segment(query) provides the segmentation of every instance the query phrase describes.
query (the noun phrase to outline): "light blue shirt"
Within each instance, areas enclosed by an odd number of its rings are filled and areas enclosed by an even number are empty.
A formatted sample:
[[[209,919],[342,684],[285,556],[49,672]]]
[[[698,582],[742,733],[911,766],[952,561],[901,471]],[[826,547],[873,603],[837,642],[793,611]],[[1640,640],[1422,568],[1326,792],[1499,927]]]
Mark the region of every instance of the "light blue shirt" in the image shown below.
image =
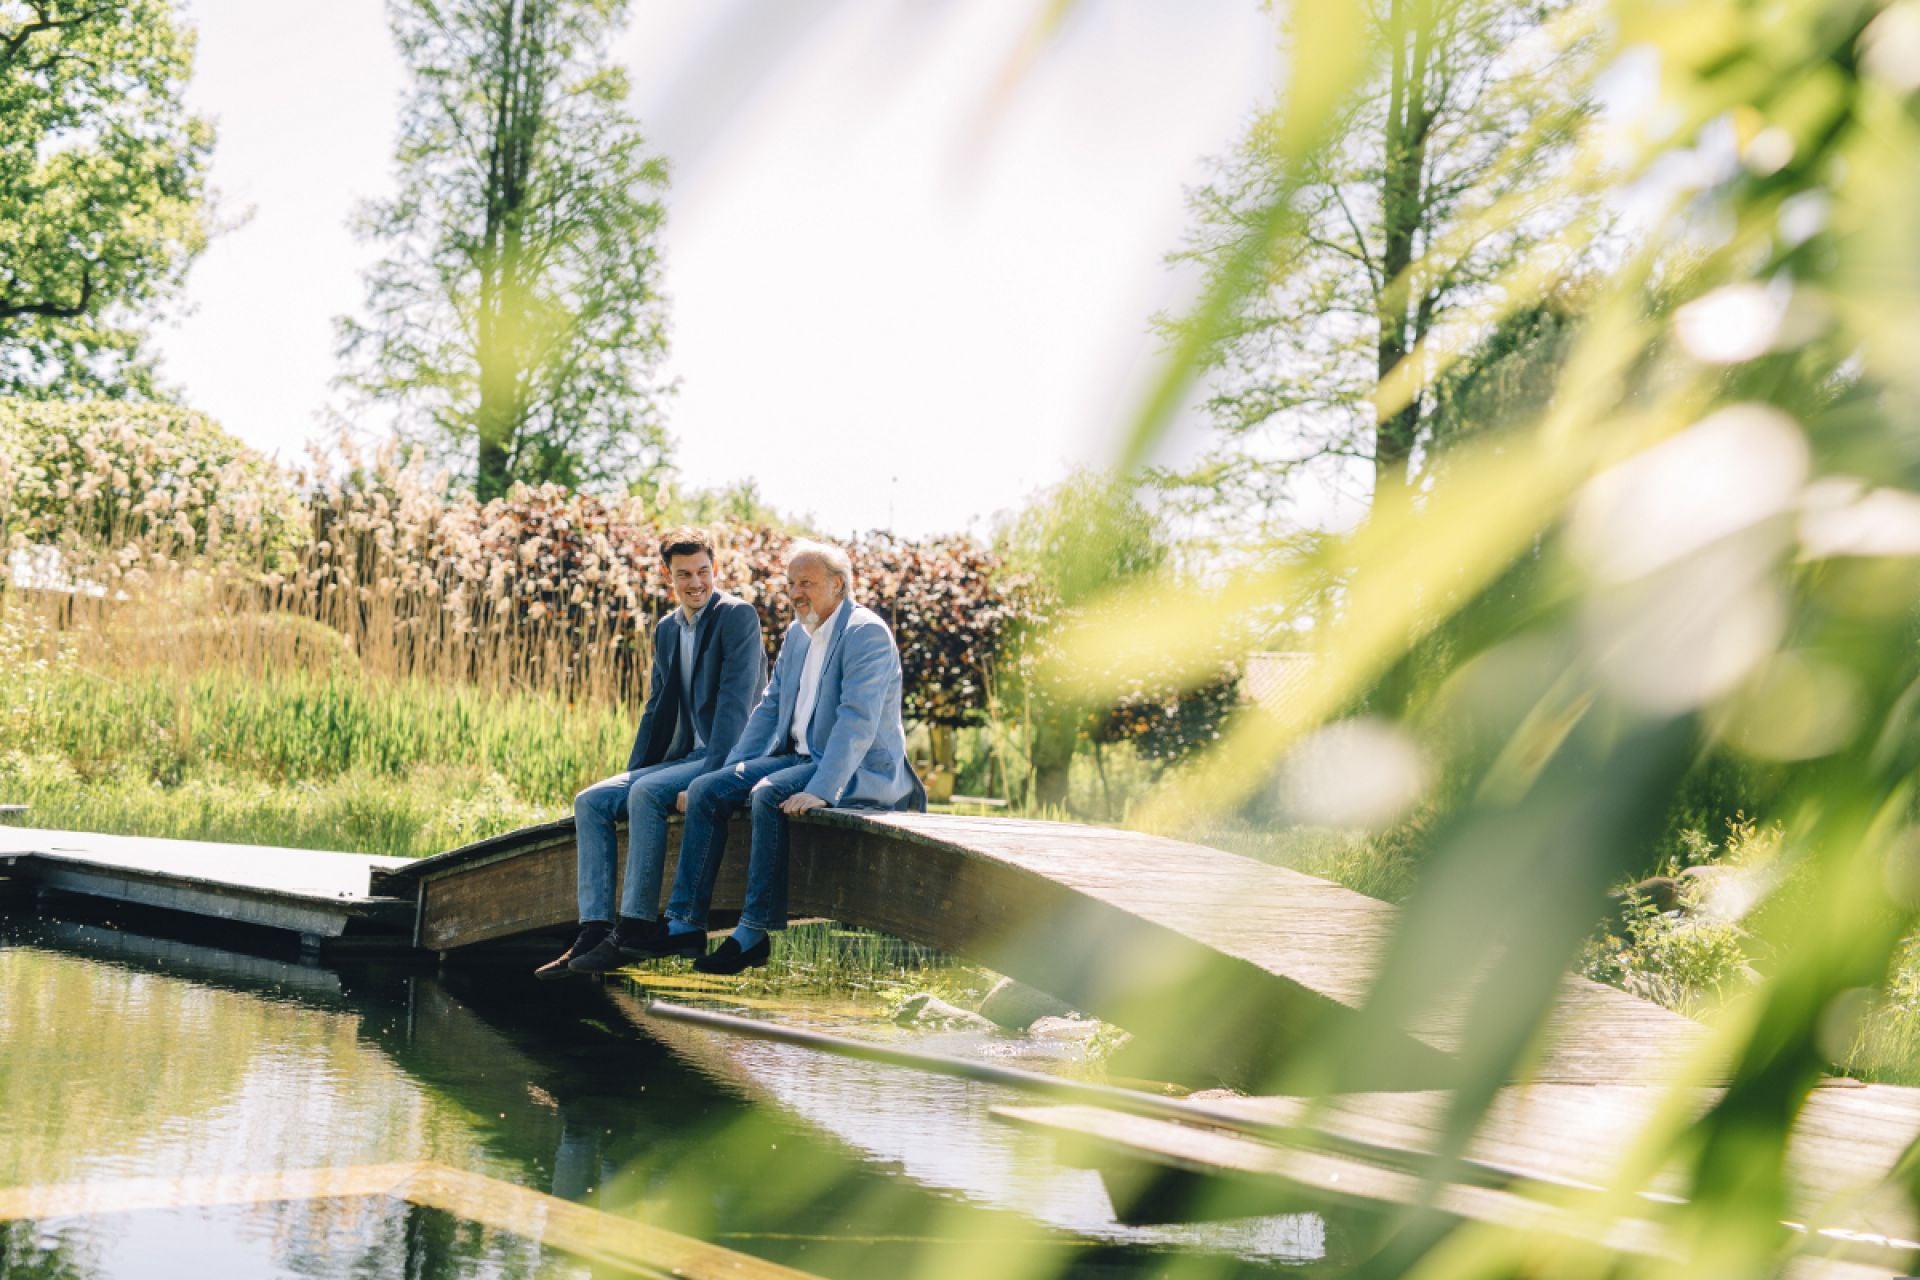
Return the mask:
[[[689,618],[683,608],[675,608],[673,616],[679,626],[678,643],[678,663],[681,688],[680,722],[676,729],[676,739],[681,738],[691,724],[695,751],[704,750],[706,745],[703,736],[692,722],[691,714],[693,697],[692,677],[695,654],[695,639],[700,620],[712,606],[718,593],[711,593],[698,612]]]

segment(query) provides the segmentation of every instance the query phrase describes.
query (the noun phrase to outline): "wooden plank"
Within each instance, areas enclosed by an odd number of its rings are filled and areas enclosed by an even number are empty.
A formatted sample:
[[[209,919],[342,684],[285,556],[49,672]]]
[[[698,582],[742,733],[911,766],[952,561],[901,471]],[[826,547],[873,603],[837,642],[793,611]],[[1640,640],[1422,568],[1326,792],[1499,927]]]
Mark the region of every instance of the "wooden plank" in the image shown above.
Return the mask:
[[[42,889],[300,933],[326,939],[342,937],[350,928],[404,939],[413,921],[412,903],[367,895],[372,870],[406,860],[363,855],[21,828],[0,828],[0,858],[11,875]]]
[[[0,854],[35,854],[134,872],[149,872],[177,878],[290,894],[347,901],[368,899],[372,871],[408,865],[408,859],[348,853],[0,826]]]
[[[420,898],[417,943],[427,949],[443,951],[568,924],[578,920],[576,881],[577,856],[570,821],[536,829],[540,835],[517,849],[497,841],[489,848],[473,847],[447,863],[413,868],[410,875],[390,874],[381,882],[396,891],[411,878],[418,884]],[[723,909],[736,908],[743,898],[751,832],[744,821],[731,824],[714,900]],[[671,822],[661,892],[669,892],[678,861],[679,823]],[[616,885],[623,880],[627,858],[626,830],[623,823],[616,830]]]
[[[1908,1148],[1920,1140],[1920,1089],[1877,1084],[1814,1089],[1807,1097],[1792,1133],[1787,1162],[1795,1189],[1794,1214],[1807,1223],[1905,1240],[1920,1240],[1920,1215],[1893,1178]],[[1526,1085],[1500,1090],[1479,1124],[1467,1155],[1485,1163],[1530,1170],[1578,1184],[1606,1185],[1626,1138],[1643,1127],[1666,1097],[1666,1090],[1622,1086]],[[1312,1122],[1355,1140],[1426,1152],[1438,1149],[1450,1099],[1444,1092],[1341,1094],[1319,1109],[1296,1098],[1216,1099],[1211,1108],[1280,1123]],[[1675,1196],[1687,1190],[1672,1171],[1662,1171],[1647,1190]],[[1720,1094],[1703,1089],[1689,1100],[1696,1114],[1704,1114]]]
[[[29,865],[36,886],[45,889],[322,937],[336,937],[344,933],[350,919],[368,916],[371,908],[350,909],[324,900],[221,885],[206,881],[183,882],[159,873],[144,873],[97,867],[84,861],[35,857]],[[398,933],[405,923],[395,911],[381,921]],[[402,911],[405,904],[393,904]]]
[[[413,897],[419,881],[430,876],[444,874],[454,869],[475,867],[487,862],[513,857],[554,843],[571,842],[573,835],[573,819],[568,818],[517,829],[426,858],[397,861],[394,865],[377,868],[372,873],[370,891],[381,896]]]
[[[324,1198],[344,1198],[392,1193],[420,1168],[413,1163],[195,1177],[118,1179],[0,1189],[0,1221],[23,1220]]]
[[[601,1264],[637,1271],[643,1275],[697,1278],[701,1280],[805,1280],[807,1273],[510,1183],[441,1165],[427,1164],[409,1178],[396,1191],[409,1202],[449,1212]]]
[[[1555,1201],[1567,1195],[1560,1186],[1508,1189],[1450,1183],[1436,1188],[1411,1174],[1332,1154],[1275,1146],[1241,1135],[1083,1106],[995,1107],[994,1115],[1057,1136],[1076,1157],[1100,1169],[1121,1214],[1156,1185],[1156,1171],[1205,1178],[1205,1194],[1219,1195],[1241,1212],[1278,1212],[1319,1206],[1394,1211],[1434,1209],[1453,1218],[1491,1224],[1506,1230],[1559,1237],[1573,1247],[1598,1246],[1610,1251],[1681,1261],[1678,1244],[1648,1216],[1601,1220]],[[1920,1245],[1905,1239],[1884,1239],[1856,1224],[1810,1221],[1825,1233],[1809,1235],[1805,1256],[1796,1259],[1790,1274],[1842,1278],[1894,1276],[1912,1264]],[[1570,1262],[1564,1255],[1537,1268],[1545,1275]],[[1367,1104],[1342,1098],[1347,1110]]]
[[[1272,1146],[1246,1137],[1082,1106],[994,1107],[994,1115],[1056,1136],[1090,1154],[1120,1154],[1164,1169],[1268,1184],[1284,1193],[1271,1202],[1270,1212],[1311,1207],[1336,1207],[1351,1210],[1433,1210],[1450,1217],[1490,1223],[1519,1232],[1552,1234],[1579,1246],[1679,1261],[1675,1246],[1655,1224],[1637,1218],[1602,1222],[1503,1189],[1452,1184],[1434,1189],[1417,1176],[1329,1153]]]

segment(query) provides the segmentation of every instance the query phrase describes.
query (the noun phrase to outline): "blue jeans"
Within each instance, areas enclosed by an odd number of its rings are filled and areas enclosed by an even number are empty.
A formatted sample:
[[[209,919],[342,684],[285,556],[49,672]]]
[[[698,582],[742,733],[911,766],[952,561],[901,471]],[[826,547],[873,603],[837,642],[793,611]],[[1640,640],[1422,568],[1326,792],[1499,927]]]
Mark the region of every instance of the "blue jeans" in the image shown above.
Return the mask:
[[[750,800],[752,832],[747,891],[739,923],[765,932],[783,929],[787,922],[789,844],[787,826],[778,806],[786,799],[805,790],[816,768],[813,759],[793,753],[758,758],[701,776],[688,790],[688,806],[677,869],[667,913],[672,920],[704,929],[718,871],[725,851],[727,819]]]
[[[612,776],[581,791],[574,800],[579,920],[613,922],[616,852],[614,823],[623,811],[629,819],[628,859],[619,909],[621,915],[650,920],[658,918],[668,818],[674,811],[676,797],[704,770],[705,756],[698,755]]]

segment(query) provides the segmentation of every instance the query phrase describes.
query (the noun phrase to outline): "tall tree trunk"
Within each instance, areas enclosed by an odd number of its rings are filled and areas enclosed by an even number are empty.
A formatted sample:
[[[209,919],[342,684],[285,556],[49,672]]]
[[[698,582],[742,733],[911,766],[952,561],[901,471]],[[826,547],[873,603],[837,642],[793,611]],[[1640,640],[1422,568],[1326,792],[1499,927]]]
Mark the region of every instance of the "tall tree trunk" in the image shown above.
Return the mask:
[[[487,196],[481,261],[476,360],[478,377],[476,493],[484,501],[503,496],[512,485],[517,439],[525,413],[522,390],[525,381],[527,293],[523,257],[528,180],[543,106],[541,31],[546,0],[504,0],[499,8],[496,93],[493,132],[488,155]]]
[[[1413,263],[1425,202],[1423,184],[1428,136],[1432,123],[1428,115],[1425,88],[1433,32],[1431,8],[1420,0],[1390,0],[1387,36],[1391,66],[1383,152],[1381,286],[1377,301],[1377,390],[1384,392],[1402,363],[1413,356],[1422,332],[1415,318],[1427,308],[1413,306]],[[1383,399],[1376,409],[1374,512],[1383,516],[1410,501],[1411,459],[1421,424],[1422,401],[1415,395],[1394,409]]]
[[[1043,705],[1035,717],[1032,757],[1036,806],[1045,809],[1066,809],[1068,804],[1070,771],[1078,736],[1077,715],[1049,705]]]
[[[1392,519],[1412,503],[1412,456],[1422,425],[1423,399],[1394,385],[1405,361],[1415,359],[1431,313],[1431,298],[1414,299],[1416,242],[1426,212],[1425,169],[1427,144],[1432,125],[1425,93],[1433,37],[1433,12],[1426,0],[1390,0],[1387,35],[1391,69],[1383,151],[1381,289],[1377,301],[1376,428],[1374,452],[1374,488],[1371,519]],[[1377,712],[1396,716],[1404,712],[1414,692],[1414,655],[1409,653],[1396,662],[1377,683],[1370,701]]]

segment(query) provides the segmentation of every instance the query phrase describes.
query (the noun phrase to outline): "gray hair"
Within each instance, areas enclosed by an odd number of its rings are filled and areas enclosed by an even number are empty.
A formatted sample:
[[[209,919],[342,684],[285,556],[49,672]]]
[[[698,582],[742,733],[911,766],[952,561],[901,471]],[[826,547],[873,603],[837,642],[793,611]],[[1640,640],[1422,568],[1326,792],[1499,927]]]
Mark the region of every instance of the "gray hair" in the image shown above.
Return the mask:
[[[851,561],[846,551],[836,545],[811,539],[797,539],[789,548],[785,563],[789,572],[802,560],[812,559],[819,562],[839,581],[844,595],[851,595],[854,583]]]

